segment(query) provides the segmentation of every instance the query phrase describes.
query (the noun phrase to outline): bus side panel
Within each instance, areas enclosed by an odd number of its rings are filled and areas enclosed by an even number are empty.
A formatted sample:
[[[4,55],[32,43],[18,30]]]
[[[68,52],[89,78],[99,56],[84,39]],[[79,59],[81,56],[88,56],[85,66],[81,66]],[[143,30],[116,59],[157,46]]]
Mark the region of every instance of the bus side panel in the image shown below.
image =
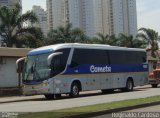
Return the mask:
[[[54,93],[53,91],[54,95],[56,92],[56,94],[61,93],[69,93],[70,91],[70,83],[72,79],[70,76],[67,76],[59,75],[55,77],[54,80],[54,88],[53,86]]]
[[[126,74],[120,73],[116,73],[118,74],[113,74],[113,79],[112,77],[113,81],[113,84],[112,88],[121,88],[125,87],[126,81]]]
[[[146,72],[140,72],[142,73],[133,74],[134,76],[133,75],[134,86],[139,86],[148,84],[148,73]]]
[[[94,85],[97,84],[95,81],[95,84],[92,83],[94,82],[89,81],[90,76],[88,75],[89,76],[85,75],[86,76],[82,75],[77,75],[79,74],[75,75],[73,74],[71,75],[61,75],[57,76],[54,80],[54,93],[70,93],[71,89],[71,85],[73,81],[77,81],[78,80],[81,84],[82,91],[87,90],[93,90],[97,89],[97,85]]]
[[[101,80],[101,84],[99,85],[101,85],[101,89],[109,89],[113,88],[113,79],[112,74],[102,74],[101,77],[100,82]]]

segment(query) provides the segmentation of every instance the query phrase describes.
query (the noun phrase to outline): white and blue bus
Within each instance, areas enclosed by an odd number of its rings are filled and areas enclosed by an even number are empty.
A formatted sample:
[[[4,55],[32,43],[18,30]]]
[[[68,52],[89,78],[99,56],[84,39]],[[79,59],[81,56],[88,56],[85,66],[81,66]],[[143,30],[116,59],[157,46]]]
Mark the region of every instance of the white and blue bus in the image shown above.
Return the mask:
[[[30,51],[25,59],[24,69],[23,74],[23,95],[32,95],[43,94],[48,99],[54,98],[55,96],[59,96],[62,94],[68,94],[74,97],[78,96],[80,91],[98,90],[102,90],[103,93],[117,89],[122,89],[128,91],[132,91],[133,87],[148,84],[148,67],[146,51],[143,49],[135,49],[122,47],[118,47],[106,45],[92,44],[76,44],[60,44],[43,47]],[[18,59],[17,63],[24,61],[23,59]]]

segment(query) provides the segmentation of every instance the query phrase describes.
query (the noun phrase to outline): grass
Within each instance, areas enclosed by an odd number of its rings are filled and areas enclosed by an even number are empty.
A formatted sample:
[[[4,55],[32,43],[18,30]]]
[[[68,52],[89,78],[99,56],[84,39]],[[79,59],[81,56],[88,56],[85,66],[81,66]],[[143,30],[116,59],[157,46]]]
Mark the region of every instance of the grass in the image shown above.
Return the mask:
[[[108,103],[93,105],[81,107],[71,108],[67,109],[57,110],[45,112],[30,113],[28,114],[19,115],[18,118],[58,118],[71,116],[76,115],[87,113],[95,112],[100,111],[112,109],[124,107],[138,105],[148,103],[156,102],[160,101],[160,96],[152,96],[154,97],[149,97],[145,98],[135,99],[120,101]]]

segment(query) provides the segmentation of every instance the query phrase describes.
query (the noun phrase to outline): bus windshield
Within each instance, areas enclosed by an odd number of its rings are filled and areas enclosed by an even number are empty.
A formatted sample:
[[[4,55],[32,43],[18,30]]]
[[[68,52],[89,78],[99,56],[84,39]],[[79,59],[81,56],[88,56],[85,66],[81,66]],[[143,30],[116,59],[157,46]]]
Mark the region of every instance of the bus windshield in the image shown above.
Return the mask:
[[[24,74],[23,79],[23,81],[39,81],[47,79],[50,77],[50,72],[51,72],[50,68],[47,63],[47,57],[52,53],[45,53],[47,54],[34,55],[28,56],[27,59],[25,66]]]
[[[23,75],[23,80],[24,82],[31,81],[36,81],[34,82],[46,80],[59,74],[63,71],[64,71],[65,67],[66,67],[67,61],[69,55],[70,49],[68,48],[64,49],[61,49],[54,51],[54,53],[59,52],[63,52],[61,53],[63,54],[59,55],[56,56],[52,59],[51,64],[49,67],[47,59],[50,54],[53,54],[53,52],[47,53],[36,55],[31,55],[27,56],[27,59],[25,63],[25,67]]]

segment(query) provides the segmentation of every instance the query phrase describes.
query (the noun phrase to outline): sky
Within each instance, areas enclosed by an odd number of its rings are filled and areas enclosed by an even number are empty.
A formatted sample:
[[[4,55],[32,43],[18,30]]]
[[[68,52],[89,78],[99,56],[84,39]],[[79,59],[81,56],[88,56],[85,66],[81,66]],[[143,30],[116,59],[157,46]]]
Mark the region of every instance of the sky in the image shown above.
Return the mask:
[[[160,34],[160,0],[137,0],[137,16],[138,24],[138,28],[144,27],[146,28],[150,28],[156,30],[158,33],[159,31],[159,36]]]
[[[137,14],[138,28],[144,27],[146,28],[150,28],[155,30],[160,33],[160,0],[137,0]],[[33,5],[38,5],[45,9],[46,11],[46,0],[22,0],[22,5],[23,11],[21,12],[25,13],[27,10],[31,10]]]

